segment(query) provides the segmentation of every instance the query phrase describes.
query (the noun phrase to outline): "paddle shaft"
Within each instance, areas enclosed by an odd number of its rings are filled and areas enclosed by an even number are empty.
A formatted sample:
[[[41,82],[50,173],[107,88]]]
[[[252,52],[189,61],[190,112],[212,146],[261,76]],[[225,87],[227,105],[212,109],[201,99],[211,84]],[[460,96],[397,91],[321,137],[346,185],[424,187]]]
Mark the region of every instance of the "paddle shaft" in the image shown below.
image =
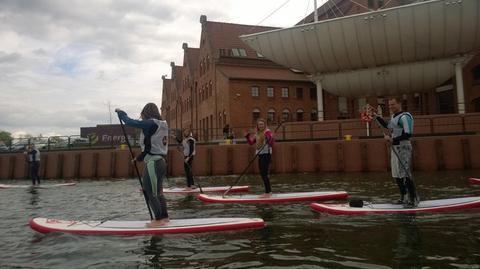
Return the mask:
[[[259,154],[268,143],[268,142],[261,147],[255,155],[249,162],[247,166],[233,184],[223,193],[223,197],[228,194],[228,193],[233,187],[234,186],[238,184],[241,178],[245,175],[249,168],[258,156]],[[284,122],[280,122],[280,123],[276,128],[274,131],[275,134],[276,132],[283,123]]]
[[[133,161],[135,169],[142,191],[149,213],[151,221],[152,219],[153,221],[153,217],[150,206],[147,199],[140,174],[133,152],[132,148],[130,143],[125,129],[124,124],[120,118],[120,115],[119,118],[120,123],[125,139],[126,142],[129,149],[131,160]]]

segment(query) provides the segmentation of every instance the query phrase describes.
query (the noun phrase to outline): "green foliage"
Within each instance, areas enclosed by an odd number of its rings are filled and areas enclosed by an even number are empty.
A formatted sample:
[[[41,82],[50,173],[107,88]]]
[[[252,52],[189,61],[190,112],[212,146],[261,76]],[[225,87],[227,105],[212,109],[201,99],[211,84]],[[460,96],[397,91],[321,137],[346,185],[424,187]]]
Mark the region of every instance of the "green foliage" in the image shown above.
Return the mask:
[[[0,130],[0,141],[2,141],[4,142],[6,146],[10,146],[12,143],[13,138],[10,132]]]

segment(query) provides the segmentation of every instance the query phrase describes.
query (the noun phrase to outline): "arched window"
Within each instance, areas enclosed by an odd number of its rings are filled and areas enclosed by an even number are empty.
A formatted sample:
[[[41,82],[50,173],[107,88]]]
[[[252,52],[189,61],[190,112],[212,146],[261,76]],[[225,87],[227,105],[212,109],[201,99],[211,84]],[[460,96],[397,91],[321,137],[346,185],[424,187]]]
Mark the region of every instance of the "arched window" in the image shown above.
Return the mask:
[[[303,109],[298,109],[296,112],[296,121],[301,121],[305,120],[303,118],[304,113]]]
[[[289,121],[290,119],[290,110],[288,109],[284,109],[282,112],[282,120],[285,121]]]
[[[269,109],[267,113],[267,123],[270,124],[274,122],[275,122],[275,110],[273,109]]]
[[[260,117],[260,110],[256,108],[254,110],[253,108],[252,115],[252,121],[255,123]]]

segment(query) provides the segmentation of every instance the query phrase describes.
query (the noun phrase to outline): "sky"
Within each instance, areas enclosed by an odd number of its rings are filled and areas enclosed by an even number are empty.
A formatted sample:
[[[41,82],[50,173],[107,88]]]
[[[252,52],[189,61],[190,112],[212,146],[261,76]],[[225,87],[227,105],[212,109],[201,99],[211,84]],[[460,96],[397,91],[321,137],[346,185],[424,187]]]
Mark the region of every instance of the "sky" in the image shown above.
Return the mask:
[[[114,110],[117,106],[136,118],[145,104],[151,101],[161,106],[162,86],[161,75],[171,76],[170,61],[180,65],[183,61],[182,43],[187,42],[190,47],[198,47],[201,32],[200,15],[205,15],[211,21],[282,27],[292,26],[313,11],[313,0],[182,0],[31,0],[0,0],[0,130],[10,132],[15,138],[27,134],[35,136],[78,135],[81,127],[90,127],[99,124],[119,123]]]

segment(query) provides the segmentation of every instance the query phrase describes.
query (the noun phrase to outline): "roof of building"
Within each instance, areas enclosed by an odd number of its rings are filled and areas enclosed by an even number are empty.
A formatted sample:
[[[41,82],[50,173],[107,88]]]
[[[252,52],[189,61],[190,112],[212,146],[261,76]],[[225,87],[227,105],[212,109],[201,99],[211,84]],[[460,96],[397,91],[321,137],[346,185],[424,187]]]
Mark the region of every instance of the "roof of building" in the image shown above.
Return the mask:
[[[235,66],[217,66],[217,71],[219,71],[228,78],[233,79],[239,79],[262,80],[290,81],[310,81],[304,74],[300,73],[296,73],[288,69],[284,68],[269,68],[255,67],[247,66],[249,67]]]
[[[206,31],[211,47],[212,51],[217,51],[220,49],[225,49],[242,48],[246,50],[247,57],[252,58],[258,58],[257,53],[251,48],[239,39],[239,35],[251,34],[266,31],[280,29],[276,27],[271,27],[250,25],[236,24],[230,23],[209,21],[205,21],[202,25]]]
[[[175,88],[177,91],[182,88],[183,75],[183,71],[184,67],[182,66],[178,66],[173,63],[171,64],[172,70],[172,76],[171,76],[174,83],[172,86],[175,86]]]
[[[193,74],[196,70],[199,62],[199,59],[200,49],[198,48],[184,47],[184,65],[187,66],[188,64],[188,67]]]

